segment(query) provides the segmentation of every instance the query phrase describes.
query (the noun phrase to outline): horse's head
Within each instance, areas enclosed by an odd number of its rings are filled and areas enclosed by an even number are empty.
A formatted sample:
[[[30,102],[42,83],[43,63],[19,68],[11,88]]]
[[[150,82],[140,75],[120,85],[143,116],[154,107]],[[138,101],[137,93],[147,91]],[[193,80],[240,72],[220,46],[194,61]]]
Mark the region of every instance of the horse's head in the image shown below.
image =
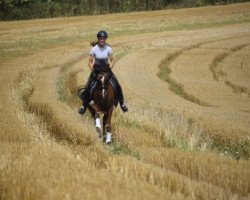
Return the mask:
[[[108,92],[109,73],[110,72],[102,72],[98,74],[96,78],[96,79],[98,83],[98,85],[100,85],[99,91],[104,99]]]

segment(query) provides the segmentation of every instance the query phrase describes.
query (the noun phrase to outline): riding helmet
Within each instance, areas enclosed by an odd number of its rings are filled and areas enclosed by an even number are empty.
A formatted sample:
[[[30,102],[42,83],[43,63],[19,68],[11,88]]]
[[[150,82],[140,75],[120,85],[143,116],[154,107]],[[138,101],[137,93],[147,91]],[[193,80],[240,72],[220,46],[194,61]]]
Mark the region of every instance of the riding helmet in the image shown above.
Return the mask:
[[[106,31],[99,31],[97,34],[97,38],[103,37],[108,38],[108,35]]]

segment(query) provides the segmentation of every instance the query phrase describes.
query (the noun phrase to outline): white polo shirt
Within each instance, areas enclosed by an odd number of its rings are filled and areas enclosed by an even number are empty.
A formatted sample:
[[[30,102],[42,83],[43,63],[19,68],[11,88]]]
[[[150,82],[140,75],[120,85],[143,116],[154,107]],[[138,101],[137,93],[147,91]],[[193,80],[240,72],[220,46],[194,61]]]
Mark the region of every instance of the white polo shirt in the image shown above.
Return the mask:
[[[95,57],[95,64],[99,65],[104,64],[102,63],[108,64],[108,57],[113,54],[112,48],[105,44],[104,47],[101,48],[97,45],[94,46],[90,51],[90,55],[91,55]]]

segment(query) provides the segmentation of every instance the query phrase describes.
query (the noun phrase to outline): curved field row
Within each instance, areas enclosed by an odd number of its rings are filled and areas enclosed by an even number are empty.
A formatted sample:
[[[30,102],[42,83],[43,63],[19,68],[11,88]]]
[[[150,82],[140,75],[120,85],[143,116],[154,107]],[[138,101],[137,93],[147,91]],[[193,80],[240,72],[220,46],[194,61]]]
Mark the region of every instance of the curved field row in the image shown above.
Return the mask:
[[[116,62],[114,71],[122,86],[129,109],[129,113],[122,113],[118,107],[113,114],[113,131],[116,142],[107,147],[98,141],[93,122],[88,115],[80,116],[77,111],[81,103],[77,95],[77,89],[86,82],[90,71],[87,66],[89,48],[88,43],[96,28],[93,17],[65,19],[52,19],[59,24],[52,27],[46,20],[34,21],[39,24],[33,28],[34,22],[21,25],[14,22],[7,28],[1,23],[0,38],[9,38],[13,36],[1,35],[8,30],[15,36],[14,43],[23,38],[23,49],[31,49],[33,54],[22,58],[17,55],[17,60],[0,59],[1,69],[1,108],[5,117],[1,116],[1,127],[6,134],[1,134],[0,159],[0,199],[38,198],[47,199],[179,199],[249,199],[249,172],[249,113],[240,111],[241,109],[248,110],[249,103],[236,102],[241,96],[230,91],[228,86],[215,81],[209,67],[215,58],[225,52],[231,51],[229,55],[223,59],[221,69],[228,73],[228,79],[234,82],[226,65],[227,59],[231,59],[249,47],[236,51],[232,51],[235,46],[244,45],[249,33],[248,12],[249,3],[231,6],[196,9],[179,10],[166,12],[141,13],[139,23],[135,16],[139,13],[117,15],[97,16],[105,28],[111,29],[116,36],[109,39],[115,53]],[[170,70],[170,78],[181,85],[187,94],[203,101],[208,104],[201,105],[177,95],[169,89],[170,84],[158,78],[159,66],[167,57]],[[198,86],[205,78],[210,85],[202,85],[214,91],[210,95]],[[223,92],[220,100],[212,96],[221,88]],[[240,64],[242,70],[248,70],[245,64],[248,52]],[[86,40],[83,44],[78,44],[80,35]],[[189,30],[182,30],[186,24]],[[218,22],[221,15],[224,20]],[[10,48],[10,40],[6,47]],[[180,20],[176,26],[176,19]],[[202,18],[206,23],[202,25]]]
[[[219,66],[221,68],[222,72],[222,78],[224,82],[228,85],[233,88],[234,91],[240,93],[247,98],[249,97],[250,91],[250,81],[249,83],[250,77],[250,73],[249,68],[250,70],[249,63],[249,49],[250,49],[249,45],[244,45],[242,48],[236,51],[232,52],[229,57],[228,55]]]
[[[228,123],[228,120],[232,121],[232,125],[235,129],[242,130],[249,130],[248,123],[248,115],[244,113],[237,113],[223,108],[224,104],[228,104],[234,107],[236,104],[230,101],[223,99],[219,100],[219,98],[224,98],[223,95],[217,96],[209,95],[208,90],[205,95],[205,89],[199,92],[199,95],[194,93],[197,98],[200,97],[204,102],[214,103],[215,106],[221,106],[222,108],[201,108],[195,104],[187,101],[169,91],[167,84],[158,79],[157,75],[158,71],[159,60],[161,60],[168,55],[173,54],[180,49],[177,49],[168,48],[164,51],[162,47],[159,49],[150,49],[131,54],[125,57],[120,61],[118,62],[119,68],[114,69],[119,73],[117,77],[119,77],[124,88],[130,96],[134,97],[135,95],[139,98],[133,98],[133,102],[137,101],[137,106],[146,102],[150,105],[168,108],[169,109],[177,109],[182,111],[185,110],[195,114],[197,116],[213,119],[213,121],[218,121],[224,124]],[[210,64],[215,56],[217,55],[213,50],[203,50],[206,54],[199,54],[200,50],[198,49],[193,49],[194,53],[197,52],[194,56],[194,58],[198,59],[197,62],[203,62],[202,55],[211,59],[207,61],[206,67],[207,71],[202,72],[203,68],[199,68],[197,64],[189,57],[188,50],[185,57],[189,60],[183,60],[183,69],[188,69],[184,67],[190,62],[191,67],[197,67],[192,71],[188,70],[180,73],[176,72],[175,76],[173,76],[174,72],[171,73],[171,77],[176,78],[176,82],[184,83],[184,90],[193,95],[193,93],[187,89],[193,90],[201,88],[199,84],[203,82],[204,87],[210,87],[210,84],[204,83],[203,81],[205,77],[210,77],[209,81],[215,84],[214,87],[217,87],[218,82],[214,81],[213,77],[209,68]],[[178,63],[175,63],[177,59],[185,55],[185,52],[170,64],[175,67],[174,70],[178,69]],[[249,106],[248,100],[240,99],[242,103],[241,108]],[[189,73],[192,76],[197,73],[198,77],[187,79]],[[230,94],[234,95],[230,89],[226,88]],[[212,86],[210,91],[215,92]],[[216,101],[220,102],[222,104],[216,104]],[[224,85],[221,90],[224,92]],[[204,74],[199,77],[199,73]],[[184,42],[181,41],[182,47]],[[187,44],[191,46],[189,41]],[[201,66],[205,66],[204,62]],[[189,88],[187,84],[191,84]],[[210,102],[208,98],[212,98]],[[222,49],[218,52],[221,53]],[[119,76],[120,73],[123,76]],[[236,120],[238,124],[235,123]],[[210,51],[210,54],[207,54]]]
[[[215,44],[218,44],[217,49],[206,49],[209,44],[205,44],[201,46],[201,48],[194,49],[185,53],[176,59],[171,63],[170,67],[172,71],[171,78],[180,83],[188,93],[193,95],[199,99],[203,101],[219,107],[240,110],[246,109],[250,109],[250,102],[247,100],[233,93],[231,89],[220,83],[214,80],[210,71],[210,65],[213,61],[213,59],[218,55],[220,55],[225,52],[219,48],[221,45],[219,41]],[[223,43],[228,43],[232,45],[232,43],[229,39],[228,41],[223,41]],[[242,43],[244,43],[247,38],[242,38]],[[237,45],[240,45],[240,41],[239,41]]]

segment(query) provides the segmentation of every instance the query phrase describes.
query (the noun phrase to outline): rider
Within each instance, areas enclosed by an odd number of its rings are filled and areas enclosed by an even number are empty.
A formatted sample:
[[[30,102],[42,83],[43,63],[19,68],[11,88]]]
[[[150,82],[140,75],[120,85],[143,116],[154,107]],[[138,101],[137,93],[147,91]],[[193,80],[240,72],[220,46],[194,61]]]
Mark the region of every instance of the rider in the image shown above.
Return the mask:
[[[91,100],[91,93],[94,83],[95,85],[95,80],[96,74],[100,73],[103,69],[108,66],[110,69],[110,73],[111,81],[113,85],[115,88],[116,94],[120,104],[120,106],[123,112],[127,112],[129,110],[124,102],[123,93],[120,85],[116,77],[111,70],[113,68],[114,64],[113,52],[111,47],[106,44],[106,40],[108,37],[108,35],[106,31],[99,31],[97,35],[98,42],[96,44],[92,44],[93,46],[90,52],[89,60],[88,65],[89,67],[92,71],[89,78],[87,83],[85,89],[83,96],[83,106],[80,107],[79,112],[80,114],[84,114],[86,111],[87,107]],[[110,60],[110,64],[109,62],[108,60]]]

